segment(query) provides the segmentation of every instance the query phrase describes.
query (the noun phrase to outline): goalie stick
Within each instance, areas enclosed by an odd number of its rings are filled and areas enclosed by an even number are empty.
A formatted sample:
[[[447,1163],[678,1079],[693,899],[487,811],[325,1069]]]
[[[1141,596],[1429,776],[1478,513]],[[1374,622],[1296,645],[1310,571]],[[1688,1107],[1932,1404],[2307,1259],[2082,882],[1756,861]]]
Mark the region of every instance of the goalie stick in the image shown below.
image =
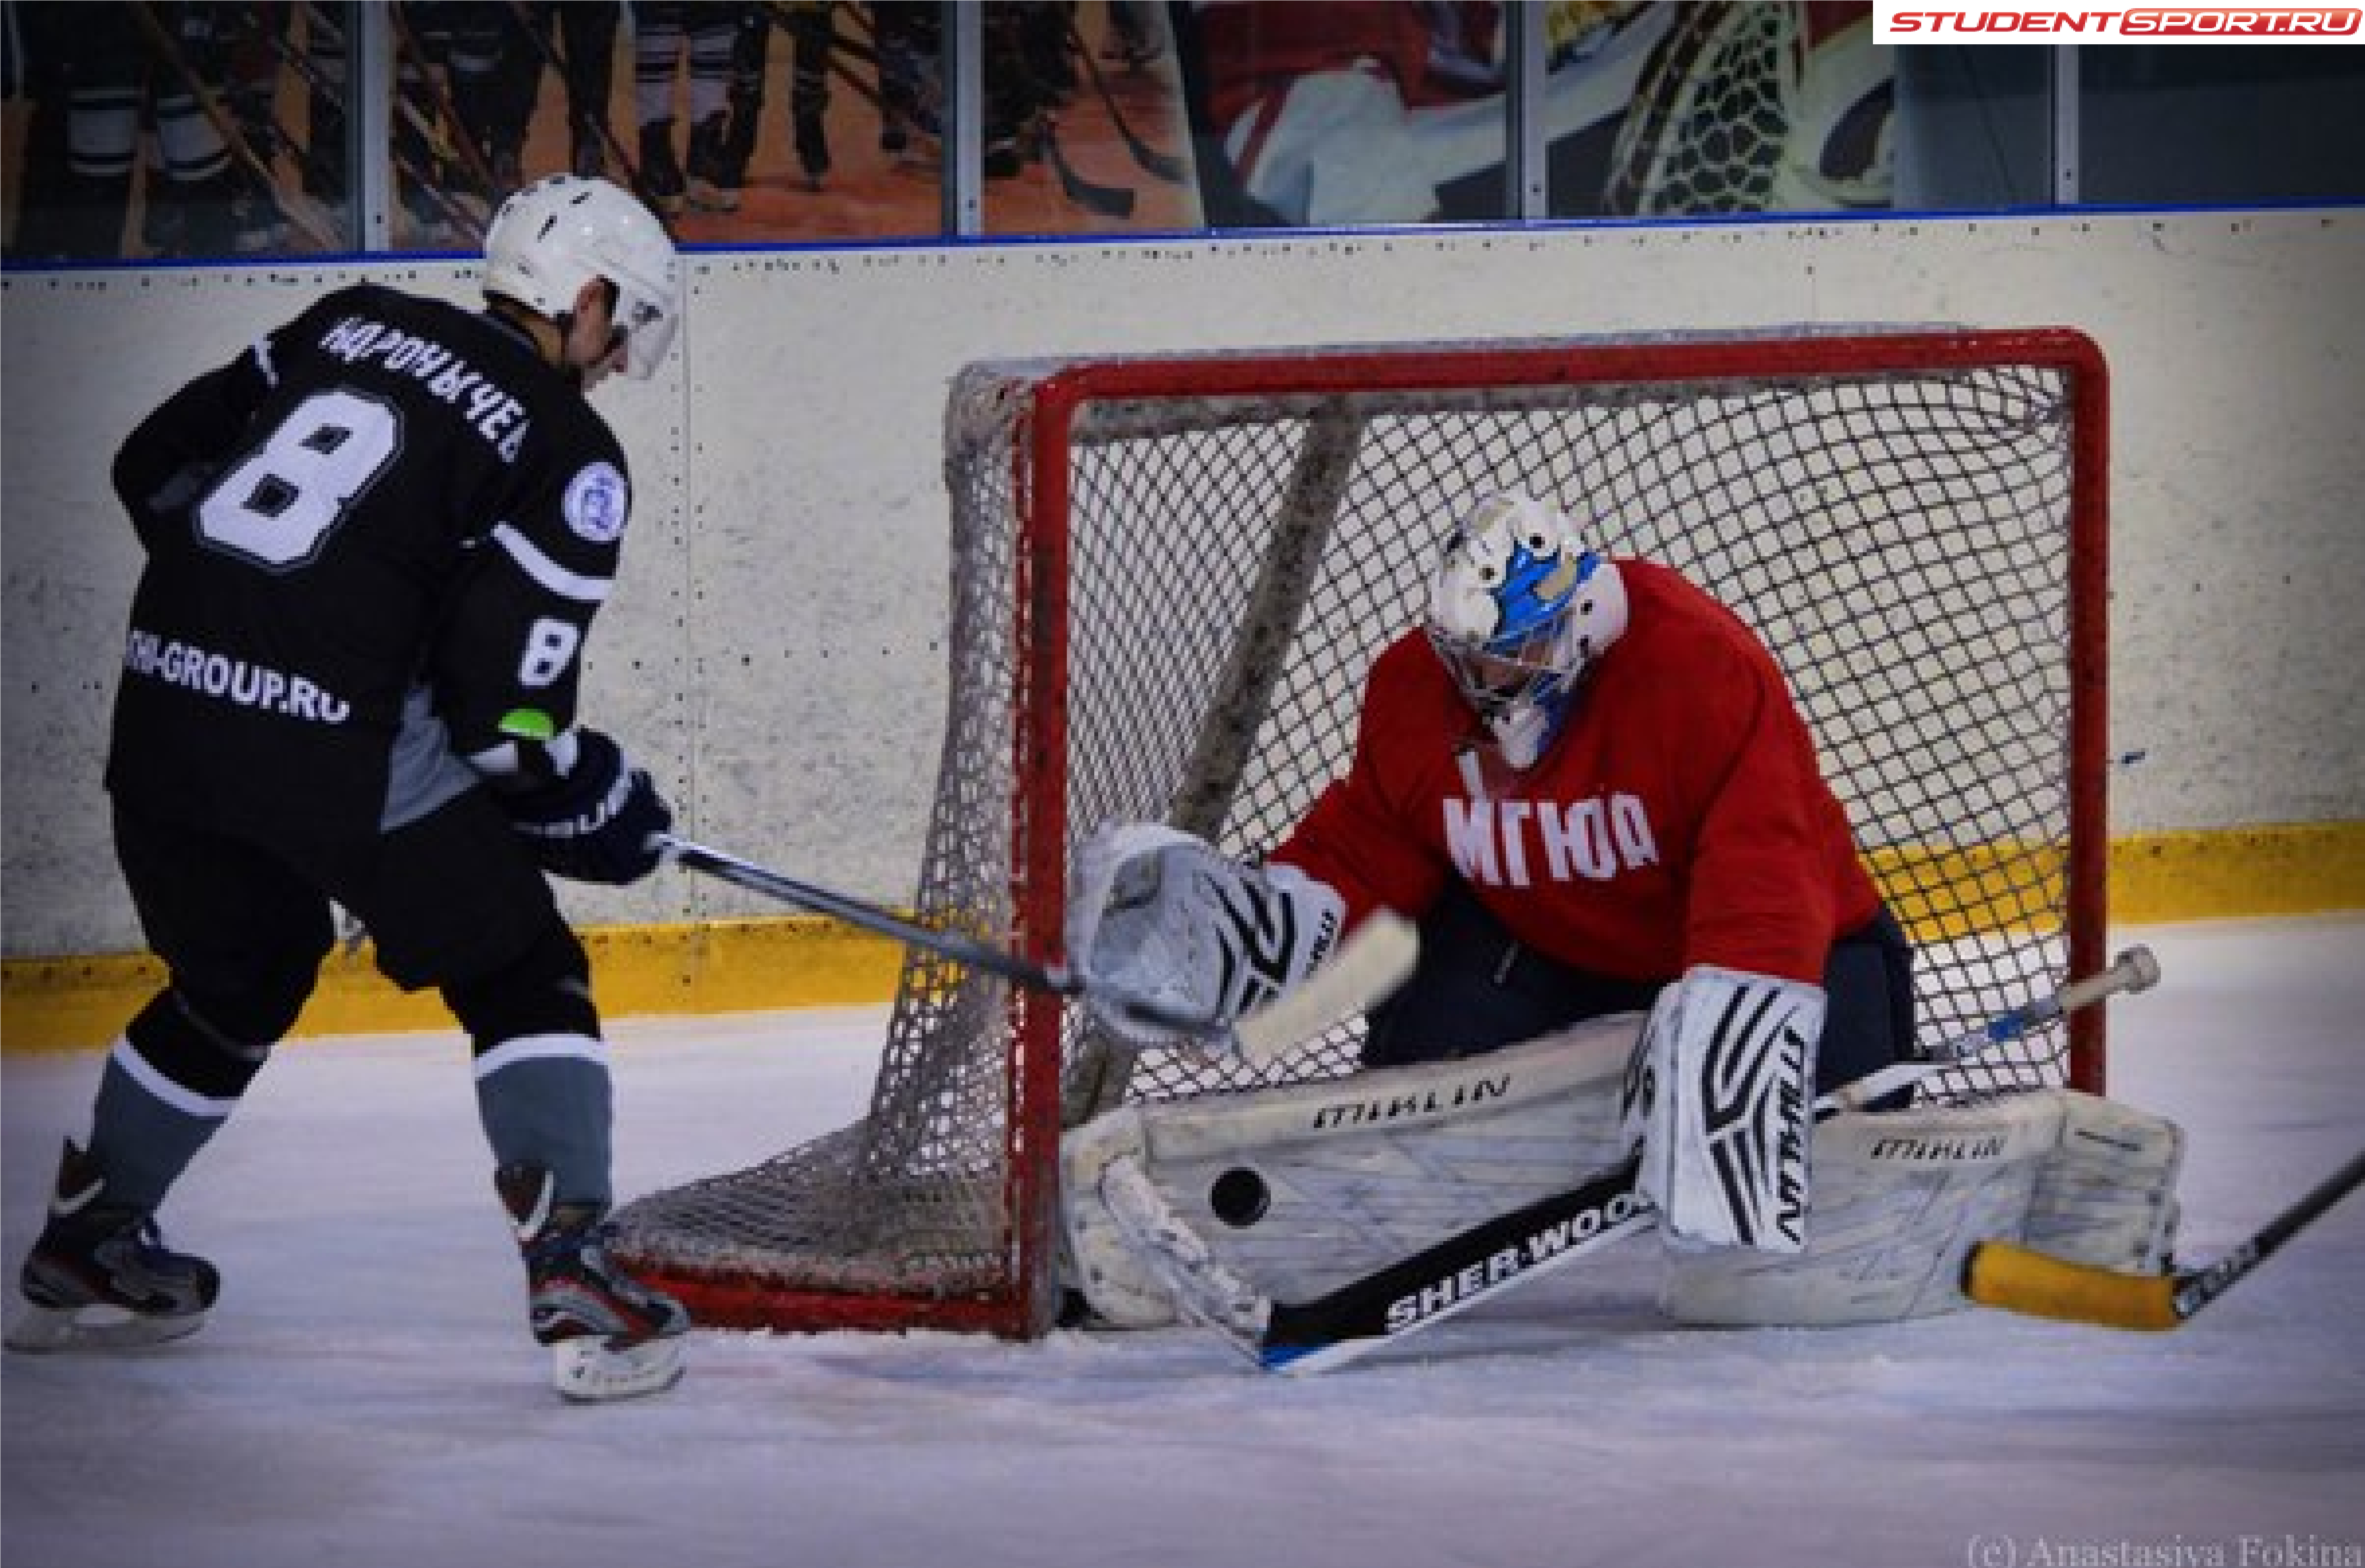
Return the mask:
[[[1267,1007],[1237,1021],[1174,1009],[1126,991],[1097,983],[1062,965],[1038,965],[991,943],[908,920],[877,905],[796,879],[670,834],[657,834],[649,844],[667,862],[846,923],[1017,983],[1067,997],[1089,997],[1122,1009],[1138,1019],[1204,1042],[1231,1032],[1253,1060],[1264,1060],[1354,1012],[1360,1012],[1388,993],[1409,970],[1418,943],[1410,924],[1384,911],[1371,916],[1344,941],[1329,961]]]
[[[2247,1238],[2212,1263],[2154,1274],[2135,1274],[2068,1261],[2009,1242],[1990,1241],[1975,1246],[1965,1263],[1964,1294],[1981,1305],[2042,1317],[2128,1330],[2163,1331],[2177,1328],[2256,1269],[2259,1264],[2365,1182],[2365,1152],[2361,1152]]]
[[[1376,910],[1351,932],[1328,960],[1269,1003],[1239,1019],[1233,1029],[1242,1056],[1251,1064],[1263,1066],[1350,1015],[1365,1012],[1391,995],[1410,974],[1418,959],[1419,943],[1417,926],[1390,910]]]
[[[1917,1059],[1893,1064],[1834,1090],[1817,1109],[1858,1110],[1942,1069],[1965,1061],[1995,1046],[2023,1038],[2028,1033],[2109,995],[2149,990],[2161,978],[2158,962],[2147,947],[2137,946],[2123,951],[2107,969],[2012,1009],[1964,1034],[1924,1047]]]
[[[1643,1228],[1656,1215],[1634,1195],[1636,1162],[1628,1162],[1453,1236],[1306,1303],[1281,1303],[1244,1291],[1239,1278],[1198,1249],[1160,1244],[1181,1226],[1128,1157],[1111,1163],[1119,1179],[1102,1189],[1127,1230],[1146,1245],[1185,1316],[1216,1331],[1264,1370],[1296,1374],[1340,1366],[1436,1325]],[[1911,1061],[1898,1063],[1817,1099],[1816,1115],[1855,1108],[2021,1036],[2030,1027],[2116,994],[2147,989],[2160,976],[2157,961],[2146,947],[2124,951],[2109,969],[2005,1014]]]

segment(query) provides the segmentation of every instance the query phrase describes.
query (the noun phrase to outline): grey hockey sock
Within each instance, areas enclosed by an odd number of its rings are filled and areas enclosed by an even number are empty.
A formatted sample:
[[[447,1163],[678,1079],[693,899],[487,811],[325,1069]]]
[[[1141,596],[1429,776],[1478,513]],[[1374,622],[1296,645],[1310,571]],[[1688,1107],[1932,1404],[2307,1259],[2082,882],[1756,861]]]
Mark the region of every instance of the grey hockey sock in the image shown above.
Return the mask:
[[[207,1097],[176,1083],[146,1060],[129,1037],[118,1041],[105,1067],[94,1107],[90,1151],[105,1176],[107,1203],[152,1213],[193,1159],[232,1113],[238,1099]]]
[[[476,1065],[477,1100],[485,1132],[498,1166],[536,1164],[551,1171],[555,1181],[555,1200],[561,1204],[588,1204],[604,1212],[612,1200],[611,1180],[612,1092],[601,1041],[590,1036],[547,1035],[504,1041],[479,1055]]]

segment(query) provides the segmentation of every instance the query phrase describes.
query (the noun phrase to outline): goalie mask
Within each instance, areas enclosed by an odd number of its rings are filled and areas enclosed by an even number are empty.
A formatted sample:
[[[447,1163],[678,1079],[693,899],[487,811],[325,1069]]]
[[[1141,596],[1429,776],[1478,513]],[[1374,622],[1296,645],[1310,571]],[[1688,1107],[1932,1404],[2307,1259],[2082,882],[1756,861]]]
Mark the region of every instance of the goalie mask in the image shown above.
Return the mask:
[[[1463,697],[1488,727],[1506,762],[1518,769],[1531,767],[1557,738],[1584,671],[1625,629],[1629,606],[1617,567],[1584,547],[1569,520],[1547,503],[1514,491],[1485,496],[1466,513],[1449,537],[1432,587],[1427,634]]]
[[[666,231],[654,214],[623,189],[607,181],[561,174],[541,179],[511,195],[497,211],[487,232],[484,292],[510,299],[554,321],[565,321],[585,283],[603,278],[616,290],[613,324],[625,339],[625,375],[639,381],[652,378],[667,358],[683,309],[680,261]]]

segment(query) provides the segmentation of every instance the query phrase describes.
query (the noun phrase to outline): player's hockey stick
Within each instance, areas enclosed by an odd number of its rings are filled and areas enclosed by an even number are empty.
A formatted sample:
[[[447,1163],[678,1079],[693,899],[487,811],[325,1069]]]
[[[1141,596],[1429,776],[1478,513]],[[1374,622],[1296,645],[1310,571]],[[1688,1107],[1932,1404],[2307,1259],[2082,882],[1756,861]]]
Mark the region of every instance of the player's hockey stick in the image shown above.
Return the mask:
[[[2154,1274],[2134,1274],[2068,1261],[2005,1241],[1989,1241],[1974,1247],[1965,1265],[1965,1294],[1979,1304],[2028,1315],[2121,1329],[2162,1331],[2177,1328],[2240,1281],[2299,1231],[2324,1215],[2365,1182],[2365,1152],[2361,1152],[2243,1242],[2212,1263]]]
[[[1077,206],[1100,217],[1126,218],[1133,214],[1137,195],[1130,187],[1096,182],[1082,174],[1067,157],[1059,138],[1056,118],[1047,113],[1042,116],[1038,129],[1039,142],[1067,198]]]
[[[650,843],[670,863],[849,924],[1014,982],[1063,996],[1092,997],[1147,1024],[1204,1042],[1233,1033],[1243,1050],[1262,1060],[1384,996],[1408,972],[1417,941],[1408,924],[1383,911],[1362,923],[1328,963],[1274,1002],[1238,1021],[1179,1010],[1078,974],[1064,965],[1037,965],[992,943],[914,922],[879,906],[786,875],[672,834],[659,833]]]
[[[1137,164],[1146,173],[1169,184],[1187,184],[1189,172],[1181,160],[1149,145],[1127,122],[1104,73],[1071,17],[1066,25],[1067,44],[1082,62],[1115,129]]]
[[[1645,1227],[1656,1215],[1633,1196],[1635,1167],[1631,1161],[1453,1236],[1306,1303],[1282,1303],[1264,1298],[1216,1260],[1158,1196],[1130,1160],[1114,1161],[1117,1182],[1104,1181],[1102,1193],[1187,1316],[1217,1332],[1267,1371],[1298,1373],[1342,1365],[1467,1310]],[[2011,1011],[1910,1062],[1897,1064],[1817,1100],[1817,1115],[1862,1104],[1977,1056],[2034,1025],[2118,993],[2146,989],[2158,979],[2158,966],[2147,948],[2125,951],[2108,969]]]
[[[1115,1004],[1147,1023],[1201,1039],[1222,1032],[1226,1020],[1176,1011],[1150,1001],[1092,982],[1062,965],[1037,965],[991,943],[908,920],[886,909],[667,834],[658,834],[650,842],[667,861],[816,913],[825,914],[902,943],[1026,986],[1065,996],[1092,996]]]

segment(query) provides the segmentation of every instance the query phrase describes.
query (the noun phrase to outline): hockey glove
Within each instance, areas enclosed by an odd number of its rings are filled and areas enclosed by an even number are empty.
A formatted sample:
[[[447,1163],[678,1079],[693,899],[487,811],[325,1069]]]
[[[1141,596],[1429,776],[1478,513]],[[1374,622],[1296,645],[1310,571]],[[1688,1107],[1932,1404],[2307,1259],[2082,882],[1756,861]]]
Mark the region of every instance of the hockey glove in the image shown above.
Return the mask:
[[[1343,922],[1344,903],[1335,890],[1290,867],[1258,868],[1239,866],[1196,837],[1154,824],[1123,824],[1103,829],[1079,848],[1067,914],[1067,948],[1076,970],[1095,987],[1086,1002],[1095,1019],[1136,1047],[1173,1043],[1175,1033],[1127,1009],[1126,1000],[1136,997],[1171,1011],[1231,1022],[1262,1005],[1308,974],[1334,946]],[[1221,1054],[1237,1047],[1236,1037],[1223,1032],[1195,1043]]]
[[[1629,1138],[1641,1146],[1636,1192],[1659,1210],[1668,1239],[1683,1247],[1742,1247],[1795,1253],[1804,1246],[1815,1048],[1822,1029],[1826,1001],[1821,988],[1768,976],[1697,965],[1662,991],[1644,1026],[1628,1075],[1625,1116]]]
[[[673,815],[646,772],[628,767],[617,743],[600,732],[577,728],[571,765],[565,771],[529,782],[496,784],[496,797],[542,868],[551,874],[574,880],[619,886],[635,881],[654,871],[661,859],[649,839],[670,829]]]

